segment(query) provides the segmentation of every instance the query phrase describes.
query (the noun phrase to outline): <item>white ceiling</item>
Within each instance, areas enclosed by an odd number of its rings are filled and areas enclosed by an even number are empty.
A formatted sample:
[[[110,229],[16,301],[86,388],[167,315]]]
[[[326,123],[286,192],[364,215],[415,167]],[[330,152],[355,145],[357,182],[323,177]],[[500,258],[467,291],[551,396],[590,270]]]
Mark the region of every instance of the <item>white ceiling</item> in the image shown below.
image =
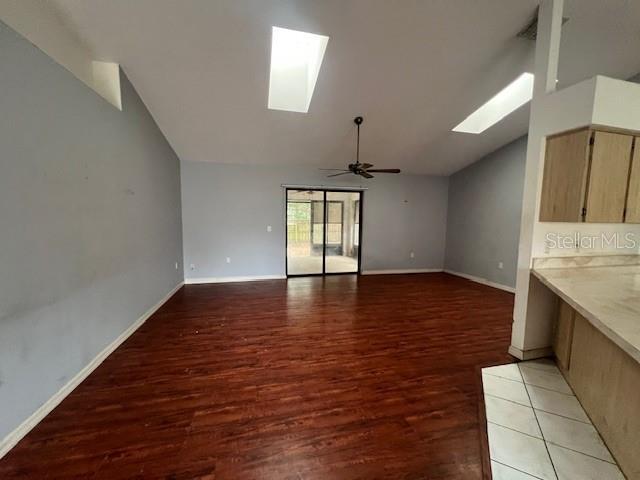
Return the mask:
[[[534,43],[515,36],[529,22],[536,8],[537,0],[77,0],[53,0],[71,27],[100,60],[120,63],[181,159],[225,163],[275,164],[341,167],[353,160],[355,132],[352,120],[356,115],[364,115],[361,159],[380,167],[398,167],[408,172],[448,175],[527,132],[528,107],[524,107],[480,135],[450,132],[451,128],[532,65]],[[559,78],[559,88],[599,73],[625,79],[640,71],[640,0],[565,0],[565,15],[571,18],[563,29]],[[271,26],[283,27],[326,35],[330,38],[308,114],[267,110]]]

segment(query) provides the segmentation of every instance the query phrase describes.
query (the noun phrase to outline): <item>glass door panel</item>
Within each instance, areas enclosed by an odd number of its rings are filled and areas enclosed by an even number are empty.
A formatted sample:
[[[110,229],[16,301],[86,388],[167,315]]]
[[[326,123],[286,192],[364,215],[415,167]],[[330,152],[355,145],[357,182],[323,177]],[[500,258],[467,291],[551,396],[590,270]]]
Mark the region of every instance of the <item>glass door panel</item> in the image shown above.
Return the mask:
[[[360,240],[361,192],[287,189],[286,235],[287,275],[314,275],[359,272]]]
[[[324,229],[324,191],[318,190],[287,190],[287,275],[311,275],[323,273]]]
[[[325,248],[325,273],[357,273],[359,269],[360,198],[361,192],[333,191],[326,191],[326,225]]]

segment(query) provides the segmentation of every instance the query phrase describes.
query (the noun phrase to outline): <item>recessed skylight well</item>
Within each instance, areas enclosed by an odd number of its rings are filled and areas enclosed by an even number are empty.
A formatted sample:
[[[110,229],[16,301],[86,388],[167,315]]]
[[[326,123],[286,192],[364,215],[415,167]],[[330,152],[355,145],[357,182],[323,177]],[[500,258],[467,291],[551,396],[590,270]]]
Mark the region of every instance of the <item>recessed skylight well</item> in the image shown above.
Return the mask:
[[[309,107],[328,41],[330,37],[282,28],[273,26],[272,31],[272,42],[269,93],[268,104],[269,109],[307,113]]]
[[[456,132],[479,134],[493,125],[518,108],[531,100],[533,92],[534,75],[530,73],[525,72],[479,108],[453,129]]]

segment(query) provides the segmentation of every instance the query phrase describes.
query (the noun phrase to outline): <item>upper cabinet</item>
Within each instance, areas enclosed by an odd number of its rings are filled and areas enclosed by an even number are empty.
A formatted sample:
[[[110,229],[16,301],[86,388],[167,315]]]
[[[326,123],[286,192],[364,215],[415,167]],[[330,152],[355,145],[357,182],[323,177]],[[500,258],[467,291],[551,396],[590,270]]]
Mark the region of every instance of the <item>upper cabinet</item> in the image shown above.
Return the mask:
[[[540,222],[582,222],[605,223],[640,222],[640,155],[634,149],[635,138],[631,134],[599,130],[591,127],[556,135],[547,138],[540,211]]]
[[[547,138],[540,212],[540,221],[553,222],[578,222],[582,220],[588,172],[590,131],[586,129],[578,131],[555,136]]]
[[[597,223],[622,223],[624,219],[624,214],[633,141],[633,136],[615,133],[596,131],[592,133],[594,139],[591,151],[591,159],[586,194],[585,221]]]

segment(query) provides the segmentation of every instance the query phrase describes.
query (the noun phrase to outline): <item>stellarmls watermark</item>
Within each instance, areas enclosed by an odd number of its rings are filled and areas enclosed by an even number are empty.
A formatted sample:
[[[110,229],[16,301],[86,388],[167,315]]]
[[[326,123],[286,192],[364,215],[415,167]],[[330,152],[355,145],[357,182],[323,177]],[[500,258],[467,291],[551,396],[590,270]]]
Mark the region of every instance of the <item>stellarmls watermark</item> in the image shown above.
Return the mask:
[[[579,232],[567,233],[548,232],[545,236],[545,247],[549,249],[575,249],[598,250],[612,249],[629,250],[636,250],[640,244],[640,240],[636,234],[632,232],[620,233],[614,233],[584,234]]]

